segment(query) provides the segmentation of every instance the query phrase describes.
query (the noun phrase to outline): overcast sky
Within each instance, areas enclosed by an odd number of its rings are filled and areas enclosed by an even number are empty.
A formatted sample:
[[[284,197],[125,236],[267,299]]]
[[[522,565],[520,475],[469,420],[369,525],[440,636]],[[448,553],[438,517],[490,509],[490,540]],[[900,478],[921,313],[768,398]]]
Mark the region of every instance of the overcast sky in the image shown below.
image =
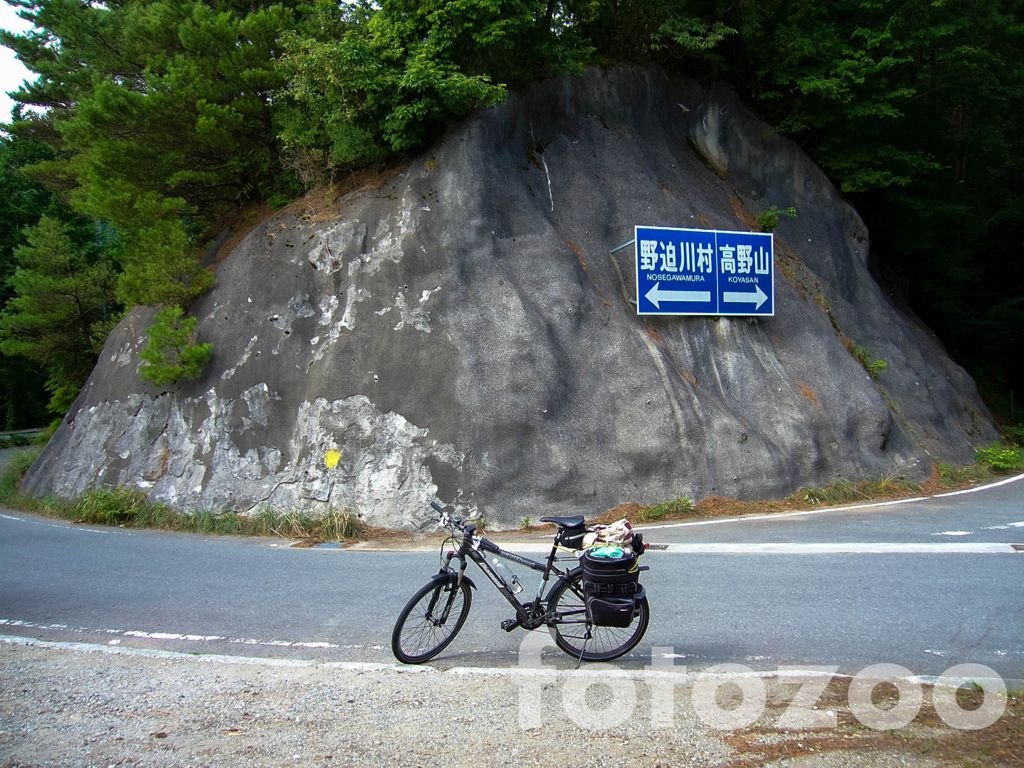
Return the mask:
[[[0,122],[9,122],[14,102],[6,95],[8,91],[17,90],[25,79],[31,75],[9,48],[0,47]],[[22,32],[29,28],[29,24],[16,15],[15,10],[4,2],[0,2],[0,28],[11,31]]]

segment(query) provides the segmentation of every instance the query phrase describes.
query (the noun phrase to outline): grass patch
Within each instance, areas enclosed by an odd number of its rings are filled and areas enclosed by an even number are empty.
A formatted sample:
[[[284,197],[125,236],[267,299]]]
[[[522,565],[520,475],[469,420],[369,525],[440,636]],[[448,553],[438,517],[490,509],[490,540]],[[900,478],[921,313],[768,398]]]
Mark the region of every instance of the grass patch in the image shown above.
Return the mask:
[[[853,482],[841,479],[826,487],[812,487],[800,489],[788,498],[795,501],[815,505],[838,505],[861,502],[883,498],[893,499],[919,495],[924,492],[923,486],[901,477],[887,477],[883,479]]]
[[[388,538],[398,533],[368,526],[352,510],[331,510],[321,515],[263,507],[254,514],[243,515],[229,511],[199,510],[181,512],[148,498],[141,490],[126,488],[91,490],[72,500],[54,497],[36,498],[20,494],[19,481],[42,449],[38,447],[15,454],[0,477],[0,504],[82,523],[191,532],[207,535],[238,535],[300,539],[310,545],[323,541],[347,541],[370,538]],[[701,519],[793,511],[815,506],[833,506],[933,494],[975,486],[998,478],[1006,465],[1013,470],[1024,470],[1024,451],[1018,447],[995,446],[978,451],[979,462],[961,467],[944,464],[935,465],[930,478],[922,484],[898,476],[857,482],[841,479],[826,487],[805,487],[781,500],[739,500],[711,495],[695,503],[686,496],[648,506],[630,502],[615,507],[591,519],[589,523],[610,523],[625,517],[636,525],[675,519]],[[533,529],[534,519],[526,517],[521,522],[523,531]],[[481,516],[476,525],[482,530],[486,522]]]
[[[635,522],[653,522],[668,518],[681,517],[692,514],[694,507],[692,500],[686,497],[681,497],[673,500],[664,502],[643,508]]]
[[[993,473],[988,466],[979,463],[975,463],[962,467],[958,467],[947,464],[940,464],[936,465],[933,477],[943,489],[950,488],[958,488],[980,484],[989,481],[993,478]]]
[[[261,512],[260,530],[269,527],[274,535],[290,538],[323,541],[334,541],[360,538],[364,532],[362,521],[355,515],[348,511],[331,510],[324,514],[315,516],[307,513],[293,512],[278,514],[271,511]]]
[[[366,527],[358,515],[348,510],[331,510],[321,515],[297,512],[286,512],[265,508],[253,515],[242,515],[229,511],[200,510],[181,512],[161,503],[152,501],[141,490],[123,487],[88,490],[73,500],[51,496],[39,499],[21,494],[18,489],[19,481],[38,454],[37,450],[18,454],[0,477],[0,504],[31,512],[36,512],[78,523],[141,529],[155,529],[213,535],[277,536],[314,542],[323,541],[346,541],[361,538],[366,532]]]
[[[860,481],[840,479],[825,487],[804,487],[782,499],[768,500],[741,500],[718,496],[708,496],[695,503],[683,498],[652,505],[643,505],[633,502],[621,504],[593,518],[590,523],[609,523],[625,517],[635,524],[651,523],[671,519],[705,519],[749,515],[759,515],[794,511],[821,506],[835,506],[929,495],[976,486],[996,479],[1001,476],[987,464],[979,462],[963,467],[956,467],[946,464],[935,465],[930,477],[921,484],[899,476],[887,476],[879,479]]]

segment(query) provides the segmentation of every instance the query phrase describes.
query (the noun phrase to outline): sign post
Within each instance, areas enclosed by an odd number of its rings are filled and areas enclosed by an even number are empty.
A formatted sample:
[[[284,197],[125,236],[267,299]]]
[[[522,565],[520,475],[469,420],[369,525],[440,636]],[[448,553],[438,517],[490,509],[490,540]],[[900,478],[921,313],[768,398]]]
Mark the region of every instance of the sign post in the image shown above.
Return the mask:
[[[693,315],[774,316],[774,251],[772,234],[637,226],[635,230],[635,248],[638,315]]]

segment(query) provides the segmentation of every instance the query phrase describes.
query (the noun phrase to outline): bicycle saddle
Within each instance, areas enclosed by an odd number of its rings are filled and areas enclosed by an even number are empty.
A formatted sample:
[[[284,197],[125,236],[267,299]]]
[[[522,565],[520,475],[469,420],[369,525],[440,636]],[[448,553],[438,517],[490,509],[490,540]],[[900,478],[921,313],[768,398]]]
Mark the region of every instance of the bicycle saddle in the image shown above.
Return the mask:
[[[544,517],[540,519],[540,522],[545,523],[555,523],[557,526],[570,528],[582,526],[585,520],[583,515],[574,515],[576,516],[558,517]]]

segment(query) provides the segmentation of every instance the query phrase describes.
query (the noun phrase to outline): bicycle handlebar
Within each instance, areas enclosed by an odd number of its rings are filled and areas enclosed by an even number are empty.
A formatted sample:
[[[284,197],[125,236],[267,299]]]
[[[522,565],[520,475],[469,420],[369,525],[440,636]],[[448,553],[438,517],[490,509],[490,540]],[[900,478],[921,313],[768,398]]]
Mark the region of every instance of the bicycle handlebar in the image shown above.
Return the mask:
[[[463,519],[449,514],[444,505],[443,505],[435,499],[429,502],[430,506],[439,514],[441,525],[450,529],[454,533],[456,529],[465,529],[465,523]]]
[[[472,547],[476,545],[476,526],[471,522],[467,522],[462,518],[450,515],[444,506],[436,500],[430,500],[430,506],[439,513],[441,525],[449,529],[453,537],[461,532],[460,554],[464,553],[467,547]]]

